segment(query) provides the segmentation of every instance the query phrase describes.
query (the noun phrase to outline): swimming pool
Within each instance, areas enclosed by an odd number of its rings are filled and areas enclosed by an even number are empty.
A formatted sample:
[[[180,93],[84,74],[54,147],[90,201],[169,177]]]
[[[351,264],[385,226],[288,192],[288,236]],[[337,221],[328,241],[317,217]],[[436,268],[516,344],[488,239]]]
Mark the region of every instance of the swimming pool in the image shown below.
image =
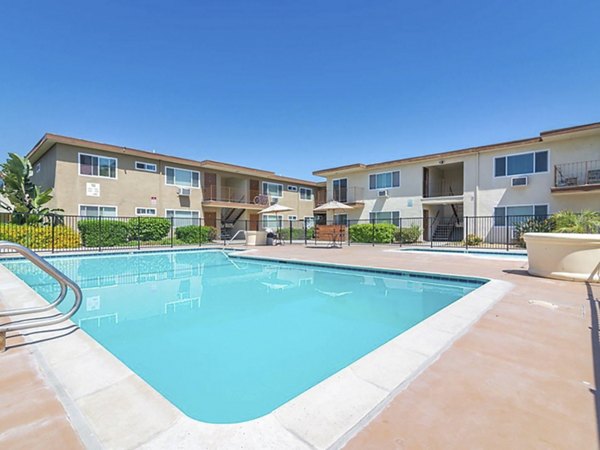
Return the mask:
[[[79,283],[84,293],[84,304],[73,320],[84,330],[186,414],[195,419],[212,423],[238,423],[263,416],[485,283],[481,280],[374,270],[340,268],[317,265],[240,258],[213,251],[178,251],[138,254],[51,258],[52,263]],[[12,260],[1,262],[48,300],[57,293],[53,282],[27,261]]]
[[[406,252],[421,252],[430,253],[453,254],[463,255],[486,258],[512,259],[521,260],[527,260],[527,254],[524,252],[496,251],[479,250],[453,249],[418,248],[417,248],[408,248],[404,249],[393,250],[393,251]]]

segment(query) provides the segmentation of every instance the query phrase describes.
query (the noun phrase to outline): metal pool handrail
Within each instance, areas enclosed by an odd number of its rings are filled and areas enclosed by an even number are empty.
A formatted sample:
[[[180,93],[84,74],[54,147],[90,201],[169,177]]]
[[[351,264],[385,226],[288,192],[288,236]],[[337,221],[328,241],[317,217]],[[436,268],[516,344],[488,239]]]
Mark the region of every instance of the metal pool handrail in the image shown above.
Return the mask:
[[[59,270],[47,262],[31,250],[19,244],[6,241],[0,241],[0,250],[4,249],[13,250],[20,254],[56,280],[59,284],[61,290],[59,295],[55,301],[45,306],[10,310],[0,312],[0,316],[8,316],[43,312],[53,308],[62,302],[66,296],[69,287],[74,292],[75,298],[74,304],[68,312],[51,317],[35,318],[26,321],[10,322],[6,324],[0,325],[0,352],[5,350],[6,346],[6,332],[47,326],[57,324],[67,320],[77,312],[82,302],[82,293],[80,287],[73,281]]]

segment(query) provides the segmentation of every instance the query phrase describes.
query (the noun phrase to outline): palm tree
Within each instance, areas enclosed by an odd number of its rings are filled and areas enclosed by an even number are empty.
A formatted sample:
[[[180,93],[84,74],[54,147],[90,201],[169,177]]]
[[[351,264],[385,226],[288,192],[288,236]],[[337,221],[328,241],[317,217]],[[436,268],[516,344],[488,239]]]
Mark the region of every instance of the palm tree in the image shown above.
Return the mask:
[[[11,222],[16,224],[35,223],[56,223],[62,220],[61,214],[63,210],[59,209],[51,209],[45,206],[52,198],[52,189],[42,190],[32,182],[33,169],[29,160],[11,152],[6,162],[0,165],[1,172],[0,176],[3,182],[0,188],[0,192],[11,204],[2,206],[12,213],[11,218]]]

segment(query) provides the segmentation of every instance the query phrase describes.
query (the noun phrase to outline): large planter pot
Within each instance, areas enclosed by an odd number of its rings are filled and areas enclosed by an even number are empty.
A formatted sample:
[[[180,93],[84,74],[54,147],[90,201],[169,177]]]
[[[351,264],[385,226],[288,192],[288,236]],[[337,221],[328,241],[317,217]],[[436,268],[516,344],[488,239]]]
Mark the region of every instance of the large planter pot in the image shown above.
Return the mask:
[[[575,281],[600,282],[600,234],[536,233],[525,233],[524,238],[527,248],[530,274],[537,276]]]
[[[267,235],[266,231],[245,231],[246,237],[246,245],[251,246],[259,246],[266,245]]]

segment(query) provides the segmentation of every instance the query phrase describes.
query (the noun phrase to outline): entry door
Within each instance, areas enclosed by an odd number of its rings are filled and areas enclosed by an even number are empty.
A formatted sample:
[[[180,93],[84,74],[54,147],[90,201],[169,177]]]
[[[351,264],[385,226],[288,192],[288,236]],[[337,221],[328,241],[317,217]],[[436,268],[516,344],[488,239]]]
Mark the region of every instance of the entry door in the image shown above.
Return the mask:
[[[205,199],[210,200],[217,200],[217,177],[216,173],[204,173],[203,182],[204,180],[204,195]]]
[[[260,186],[259,180],[253,179],[250,180],[249,195],[249,200],[250,204],[255,202],[255,198],[260,195],[260,189],[259,184]]]
[[[423,168],[423,197],[427,198],[428,196],[429,198],[429,169],[427,168]]]
[[[429,225],[429,211],[424,209],[423,212],[423,237],[424,241],[429,241],[430,228]]]
[[[249,231],[258,231],[259,227],[259,215],[255,213],[250,213],[249,216]]]
[[[217,224],[216,216],[216,212],[212,211],[214,212],[205,212],[204,215],[204,225],[209,226],[216,228],[216,222]]]

